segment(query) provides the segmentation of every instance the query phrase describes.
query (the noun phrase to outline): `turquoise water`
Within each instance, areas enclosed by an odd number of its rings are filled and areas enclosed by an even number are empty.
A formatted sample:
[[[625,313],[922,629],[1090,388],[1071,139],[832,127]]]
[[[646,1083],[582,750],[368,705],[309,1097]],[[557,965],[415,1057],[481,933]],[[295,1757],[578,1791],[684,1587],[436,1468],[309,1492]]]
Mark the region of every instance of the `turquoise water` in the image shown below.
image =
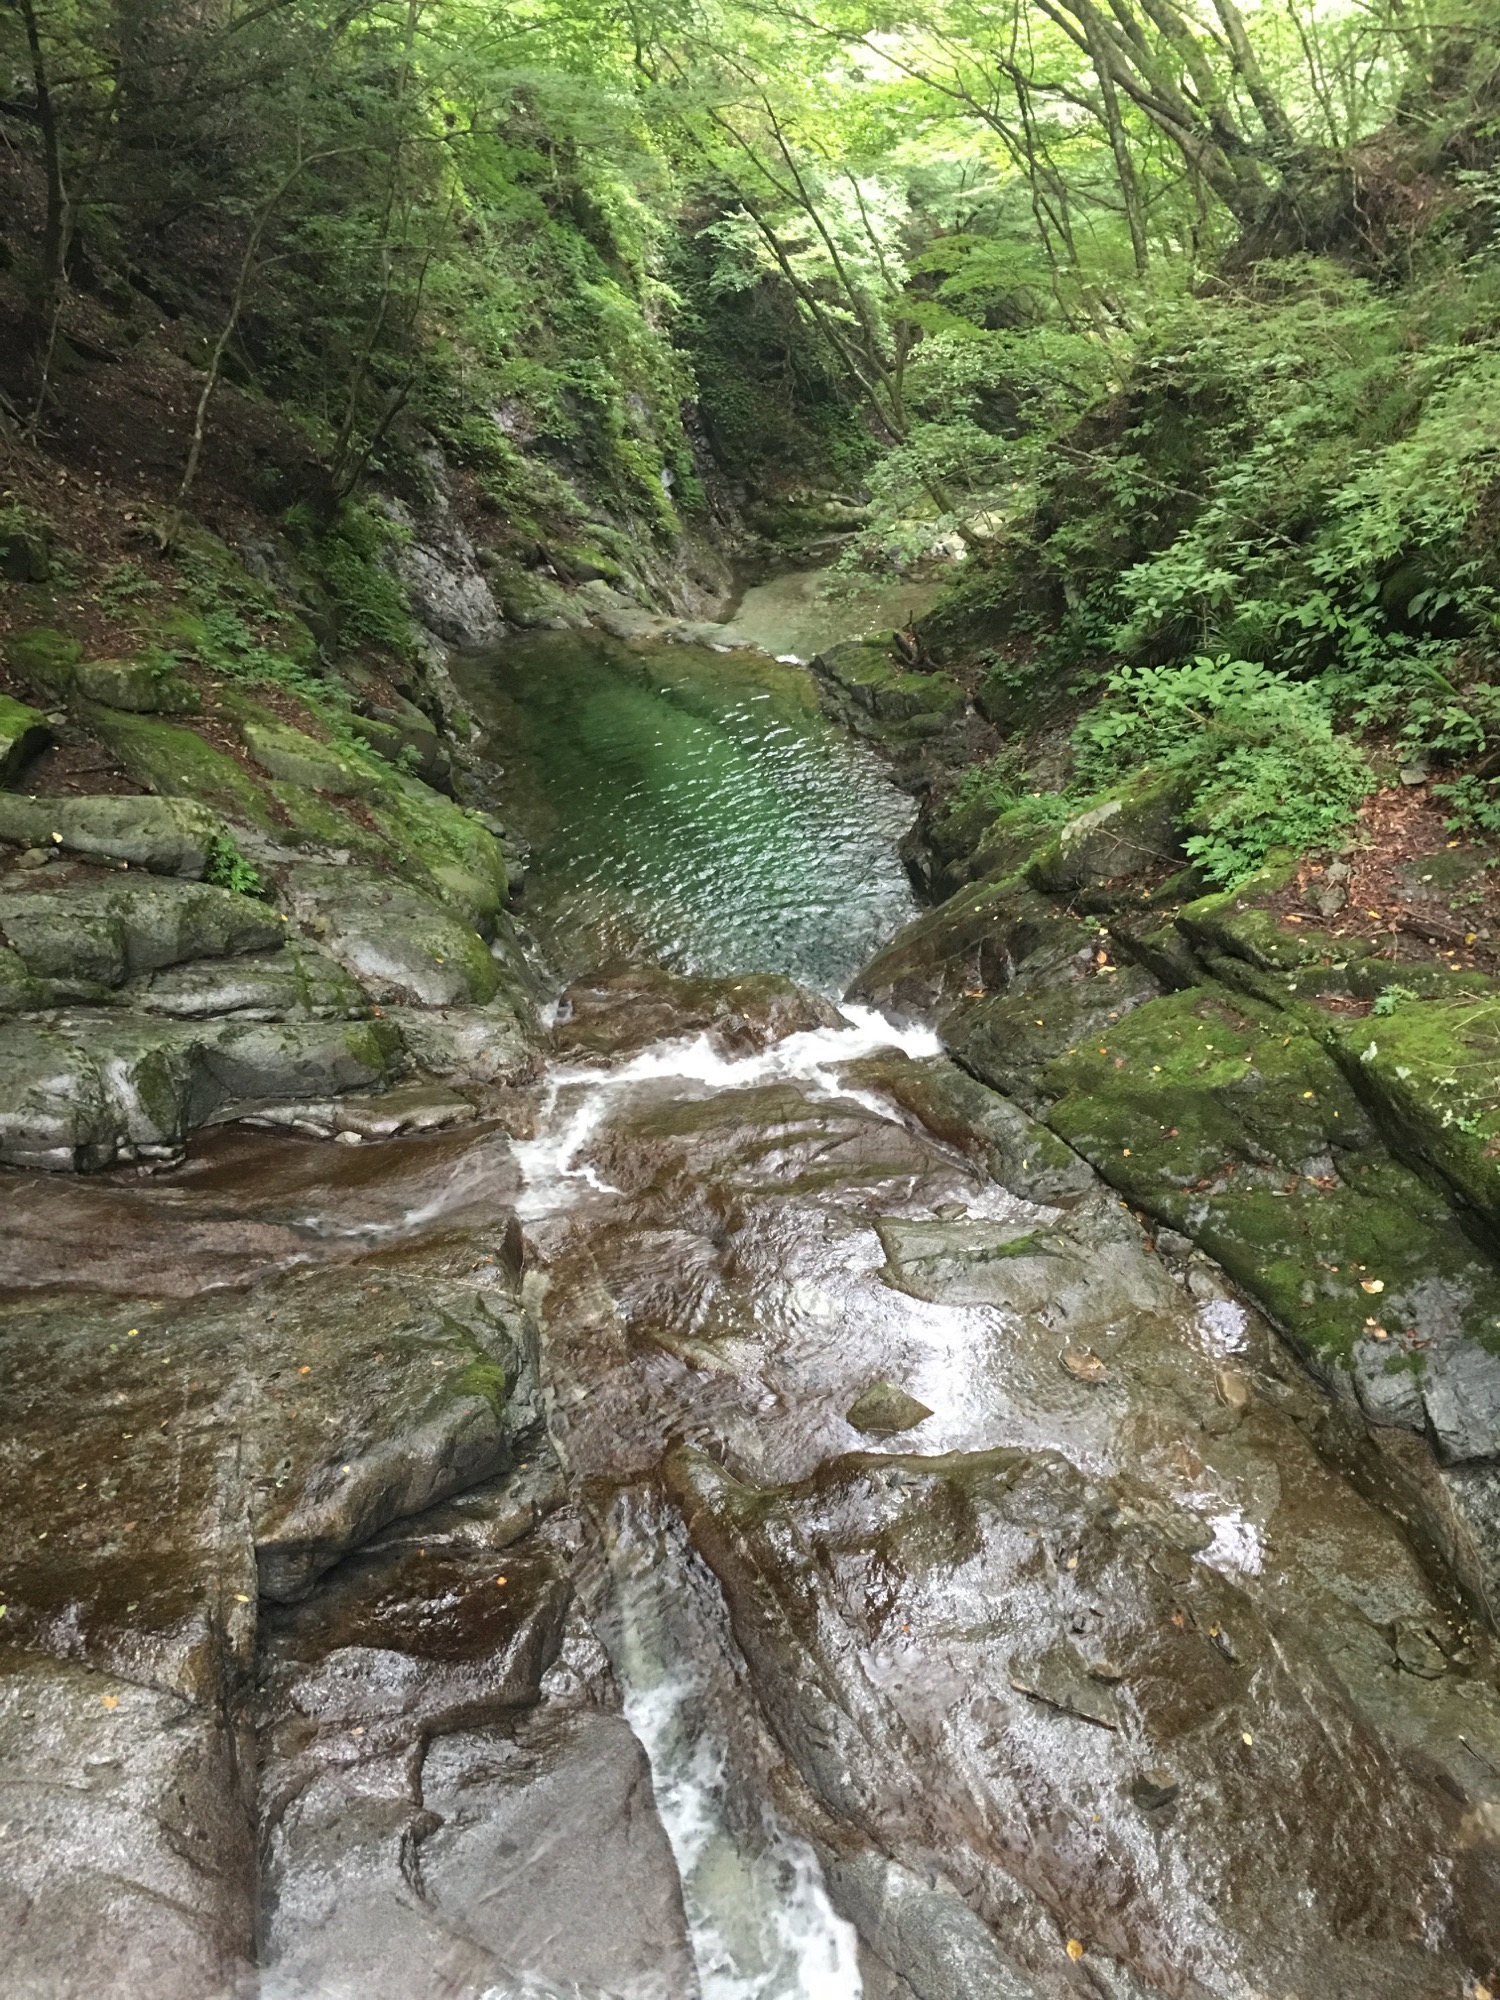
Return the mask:
[[[914,810],[874,757],[835,733],[819,714],[810,675],[754,654],[672,645],[640,650],[593,634],[546,633],[513,640],[462,669],[464,690],[488,736],[487,749],[504,767],[503,810],[534,845],[524,913],[569,973],[645,956],[676,970],[716,975],[777,970],[833,994],[914,909],[895,847]]]

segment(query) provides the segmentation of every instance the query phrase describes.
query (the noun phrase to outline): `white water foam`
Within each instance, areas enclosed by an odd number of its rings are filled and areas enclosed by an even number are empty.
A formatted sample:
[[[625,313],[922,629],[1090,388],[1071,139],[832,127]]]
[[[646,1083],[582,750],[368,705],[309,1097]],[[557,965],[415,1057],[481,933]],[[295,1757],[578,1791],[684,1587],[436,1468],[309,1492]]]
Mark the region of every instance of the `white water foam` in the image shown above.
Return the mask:
[[[654,1044],[615,1069],[605,1071],[585,1066],[558,1068],[549,1078],[536,1138],[514,1147],[524,1177],[516,1212],[527,1220],[567,1206],[584,1187],[605,1194],[617,1192],[579,1154],[606,1117],[612,1097],[640,1083],[670,1079],[727,1092],[779,1081],[801,1081],[813,1098],[853,1100],[889,1119],[893,1108],[874,1096],[841,1085],[833,1070],[838,1066],[892,1048],[916,1060],[941,1054],[941,1044],[930,1027],[900,1027],[872,1009],[849,1004],[841,1009],[845,1025],[798,1032],[752,1056],[725,1058],[707,1034]]]
[[[861,2000],[855,1929],[832,1911],[815,1854],[808,1844],[768,1818],[763,1840],[753,1849],[730,1834],[726,1759],[711,1739],[692,1727],[700,1690],[688,1677],[666,1677],[649,1689],[633,1688],[625,1695],[625,1717],[648,1754],[658,1810],[677,1864],[703,2000]]]

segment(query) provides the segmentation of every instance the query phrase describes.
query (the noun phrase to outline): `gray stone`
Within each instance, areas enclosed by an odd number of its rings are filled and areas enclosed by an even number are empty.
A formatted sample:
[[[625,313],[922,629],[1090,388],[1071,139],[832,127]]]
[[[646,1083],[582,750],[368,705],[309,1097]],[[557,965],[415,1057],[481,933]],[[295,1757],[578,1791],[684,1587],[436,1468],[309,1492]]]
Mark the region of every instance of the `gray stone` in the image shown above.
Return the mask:
[[[178,1151],[191,1131],[204,1124],[296,1097],[322,1099],[382,1082],[401,1066],[399,1039],[383,1022],[185,1023],[121,1011],[83,1012],[44,1023],[23,1020],[0,1025],[0,1163],[55,1171],[97,1170],[123,1159],[164,1157]]]
[[[838,1909],[891,1969],[906,1980],[918,2000],[1039,2000],[1047,1990],[1007,1957],[993,1933],[946,1880],[930,1880],[873,1849],[849,1857],[831,1856],[824,1862],[829,1892]]]
[[[254,1915],[254,1863],[250,1815],[231,1731],[224,1717],[172,1694],[66,1661],[14,1653],[0,1679],[0,1915],[5,1938],[4,1989],[17,2000],[69,2000],[82,1995],[132,2000],[225,2000],[249,1974]]]
[[[375,1000],[444,1008],[490,1001],[499,986],[500,973],[483,940],[453,912],[399,879],[360,867],[331,868],[308,863],[289,872],[286,889],[287,906],[294,917],[323,940],[332,954]]]
[[[128,660],[82,660],[74,670],[73,685],[82,697],[116,709],[139,713],[174,715],[196,713],[201,705],[196,691],[188,682],[146,659]]]
[[[261,1020],[357,1018],[369,1014],[370,1003],[360,987],[327,952],[298,939],[291,939],[274,955],[191,961],[154,972],[127,984],[122,997],[130,1007],[183,1020],[225,1016]]]
[[[913,1429],[932,1416],[933,1411],[893,1383],[881,1380],[864,1390],[847,1412],[847,1420],[853,1428],[871,1436],[890,1436]]]
[[[93,860],[121,861],[157,874],[201,878],[207,866],[214,840],[224,834],[224,823],[216,814],[190,800],[142,795],[36,799],[0,792],[0,839],[32,848],[50,846]]]
[[[280,945],[284,936],[284,921],[264,903],[206,884],[140,876],[67,883],[54,889],[45,877],[34,886],[0,894],[0,935],[35,977],[56,982],[65,996],[99,986],[116,988],[132,975],[152,972],[185,960],[265,950]]]
[[[532,1080],[540,1069],[540,1057],[528,1030],[508,1000],[498,996],[481,1008],[421,1008],[400,1006],[387,1008],[384,1016],[398,1028],[409,1055],[419,1067],[437,1076],[468,1083],[510,1086]]]
[[[1177,1798],[1180,1787],[1173,1773],[1166,1766],[1156,1765],[1139,1770],[1131,1783],[1131,1798],[1146,1811],[1157,1811],[1170,1804]]]
[[[474,1121],[478,1114],[467,1099],[439,1085],[415,1083],[402,1085],[373,1096],[350,1095],[321,1102],[302,1100],[266,1107],[246,1116],[243,1122],[257,1126],[286,1129],[353,1142],[384,1139],[406,1134],[444,1130]]]

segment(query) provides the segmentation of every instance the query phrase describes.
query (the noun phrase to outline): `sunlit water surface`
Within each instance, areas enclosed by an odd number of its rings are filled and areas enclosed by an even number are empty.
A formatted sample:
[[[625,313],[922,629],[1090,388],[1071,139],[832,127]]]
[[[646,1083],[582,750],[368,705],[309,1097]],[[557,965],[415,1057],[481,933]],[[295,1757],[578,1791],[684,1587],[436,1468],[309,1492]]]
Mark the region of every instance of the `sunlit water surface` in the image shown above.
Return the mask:
[[[874,756],[835,733],[819,712],[810,674],[756,654],[677,646],[635,649],[599,636],[549,633],[514,641],[464,669],[465,690],[506,773],[506,811],[535,846],[524,911],[555,957],[573,972],[642,957],[678,971],[717,975],[774,970],[835,995],[914,908],[895,848],[914,811]]]

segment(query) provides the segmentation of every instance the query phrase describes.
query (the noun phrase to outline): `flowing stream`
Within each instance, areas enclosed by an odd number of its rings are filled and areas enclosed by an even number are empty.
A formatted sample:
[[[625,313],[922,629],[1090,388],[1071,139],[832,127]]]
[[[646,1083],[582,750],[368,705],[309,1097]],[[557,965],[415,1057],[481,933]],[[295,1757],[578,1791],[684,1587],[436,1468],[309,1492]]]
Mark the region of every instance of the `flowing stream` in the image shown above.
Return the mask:
[[[465,691],[493,742],[507,744],[510,810],[537,845],[527,908],[550,959],[576,970],[644,960],[694,975],[782,974],[833,997],[915,907],[895,850],[913,809],[872,756],[836,735],[822,719],[806,672],[745,644],[814,650],[847,618],[913,608],[921,599],[851,608],[812,575],[759,587],[740,607],[732,652],[677,645],[646,650],[568,633],[511,643],[465,673]],[[830,1906],[816,1856],[763,1799],[749,1800],[714,1718],[723,1640],[711,1588],[653,1524],[630,1519],[612,1544],[614,1664],[629,1721],[649,1755],[659,1809],[677,1861],[703,2000],[857,2000],[863,1991],[854,1931]],[[638,1094],[709,1096],[780,1084],[798,1089],[809,1103],[851,1101],[839,1068],[893,1047],[913,1057],[939,1053],[929,1029],[899,1030],[868,1009],[849,1006],[840,1024],[801,1031],[753,1054],[729,1058],[707,1033],[667,1038],[611,1066],[555,1064],[547,1078],[537,1135],[515,1146],[523,1177],[515,1208],[528,1225],[561,1220],[580,1197],[619,1194],[585,1157],[595,1132]],[[866,1096],[882,1119],[893,1110]]]

